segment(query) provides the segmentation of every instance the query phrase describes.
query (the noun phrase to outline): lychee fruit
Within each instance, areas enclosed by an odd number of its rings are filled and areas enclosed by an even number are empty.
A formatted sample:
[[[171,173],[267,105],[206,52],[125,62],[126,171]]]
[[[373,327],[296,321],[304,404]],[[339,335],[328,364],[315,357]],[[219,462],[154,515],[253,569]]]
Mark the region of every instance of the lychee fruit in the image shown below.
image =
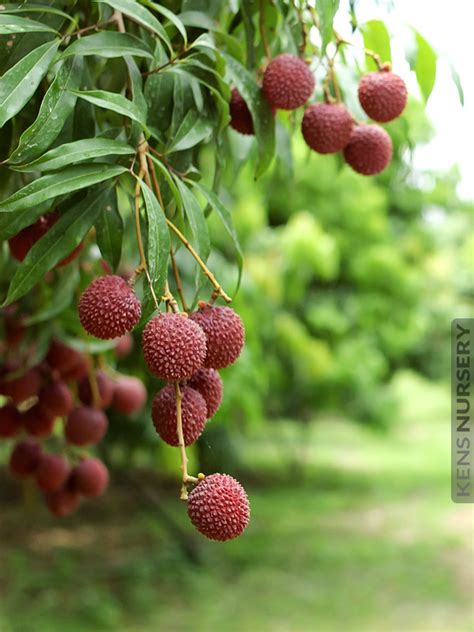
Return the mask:
[[[216,307],[204,304],[201,304],[199,309],[191,314],[190,318],[198,324],[204,330],[207,344],[207,351],[204,363],[204,367],[217,369],[224,368],[235,362],[241,353],[244,344],[245,336],[244,326],[240,317],[232,308],[220,306]]]
[[[108,419],[102,411],[94,408],[83,406],[79,406],[74,408],[68,417],[65,427],[65,435],[68,442],[74,445],[82,446],[90,444],[96,444],[102,439],[106,432],[108,427]]]
[[[248,524],[250,516],[250,510],[248,498],[244,489],[237,480],[227,474],[211,474],[199,482],[189,495],[188,504],[188,514],[193,524],[199,532],[211,540],[224,541],[233,539],[242,534]]]
[[[78,393],[80,401],[85,405],[103,409],[108,408],[112,402],[114,391],[114,382],[107,374],[100,370],[95,373],[95,379],[99,396],[96,402],[93,401],[93,394],[91,386],[91,378],[89,375],[79,383]]]
[[[76,510],[80,503],[80,496],[78,492],[70,488],[71,487],[67,484],[61,488],[54,492],[46,495],[46,503],[48,508],[51,513],[59,517],[64,517],[70,515]]]
[[[145,361],[151,372],[161,379],[169,381],[180,381],[188,379],[202,366],[206,353],[206,338],[204,332],[198,324],[183,314],[175,313],[167,313],[158,315],[148,322],[143,332],[142,344]]]
[[[401,115],[407,103],[407,89],[403,80],[397,75],[386,69],[374,72],[365,75],[361,78],[358,90],[359,100],[362,107],[368,116],[375,121],[383,123],[391,121]]]
[[[47,437],[52,433],[55,421],[55,417],[42,409],[39,404],[36,404],[22,415],[22,423],[28,434],[35,437]]]
[[[203,368],[198,370],[187,384],[191,388],[199,392],[205,400],[207,408],[207,418],[209,419],[215,415],[221,403],[223,392],[223,382],[218,372],[214,369],[209,369]]]
[[[43,454],[40,460],[39,465],[36,471],[36,481],[39,488],[46,492],[54,492],[61,488],[65,483],[70,473],[70,468],[68,462],[63,456],[54,454]]]
[[[351,115],[343,104],[339,103],[316,103],[307,108],[304,114],[302,122],[302,134],[308,146],[315,151],[322,154],[334,153],[343,149],[349,141],[351,135],[353,123]]]
[[[254,135],[254,130],[253,121],[251,113],[246,102],[237,89],[234,87],[231,92],[231,100],[230,98],[229,108],[231,119],[230,123],[231,127],[240,133],[246,135]],[[269,106],[273,115],[276,113],[276,108]]]
[[[344,149],[344,157],[347,163],[357,172],[363,175],[374,175],[381,172],[390,162],[392,155],[392,142],[388,133],[382,128],[376,125],[359,125],[354,128],[349,142]]]
[[[126,415],[129,415],[142,409],[146,403],[147,397],[147,391],[142,381],[135,377],[123,375],[115,379],[112,405],[114,409]]]
[[[76,375],[80,373],[80,377],[87,375],[89,368],[89,362],[85,355],[57,339],[52,339],[46,358],[46,361],[50,368],[54,369],[60,373],[64,377],[68,379],[81,379]]]
[[[109,475],[108,470],[101,460],[96,458],[86,458],[79,463],[73,470],[71,476],[71,484],[77,492],[84,496],[94,497],[102,495],[107,487],[109,482]]]
[[[11,398],[14,403],[18,404],[38,394],[41,386],[41,376],[39,372],[36,368],[31,368],[22,375],[11,379],[3,379],[0,385],[0,393]]]
[[[107,275],[95,279],[82,294],[79,303],[79,317],[82,325],[89,334],[101,339],[111,339],[119,337],[132,330],[141,317],[141,304],[133,289],[126,282],[123,278],[117,275]]]
[[[16,435],[21,428],[22,424],[21,420],[21,416],[16,407],[11,404],[7,404],[0,408],[0,438],[10,438]]]
[[[292,54],[284,53],[276,57],[270,62],[265,71],[263,78],[262,89],[270,105],[280,109],[289,110],[295,109],[303,105],[313,93],[315,85],[315,80],[314,76],[304,61]]]
[[[39,394],[39,403],[41,410],[53,417],[64,416],[68,415],[73,406],[73,399],[71,391],[65,382],[61,380],[54,380],[42,388]]]
[[[176,399],[175,385],[167,385],[155,395],[152,405],[152,419],[156,430],[163,441],[172,446],[179,446],[177,430]],[[200,393],[189,387],[182,387],[182,401],[181,405],[184,442],[186,446],[193,444],[203,432],[207,417],[207,409],[205,401]]]
[[[133,346],[133,338],[128,332],[118,339],[115,348],[115,353],[118,358],[123,358],[129,355],[132,350]]]
[[[35,474],[40,462],[42,454],[42,450],[40,444],[31,439],[27,439],[16,444],[12,451],[9,462],[9,468],[11,473],[18,478],[27,478]]]

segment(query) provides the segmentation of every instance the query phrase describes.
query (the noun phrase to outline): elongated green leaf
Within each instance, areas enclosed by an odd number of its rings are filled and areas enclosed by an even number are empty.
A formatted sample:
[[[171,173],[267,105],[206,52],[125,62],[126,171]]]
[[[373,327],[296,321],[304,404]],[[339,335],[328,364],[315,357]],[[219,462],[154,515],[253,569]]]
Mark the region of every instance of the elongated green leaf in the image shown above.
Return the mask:
[[[203,118],[194,110],[188,110],[188,111],[167,149],[167,152],[182,151],[193,147],[206,138],[208,138],[212,132],[212,126],[207,120]]]
[[[11,165],[31,161],[46,150],[58,136],[67,118],[74,108],[76,101],[76,96],[67,91],[71,89],[79,88],[82,73],[82,62],[80,58],[66,60],[62,65],[52,84],[48,89],[42,102],[38,116],[32,125],[22,134],[18,146],[11,155],[8,161]]]
[[[258,150],[258,162],[256,172],[256,177],[261,176],[269,167],[273,159],[275,151],[275,124],[273,116],[266,100],[263,96],[261,90],[252,74],[247,71],[240,63],[228,55],[224,55],[230,77],[247,104],[251,113],[254,126]]]
[[[142,118],[142,113],[138,107],[132,102],[120,94],[101,90],[92,90],[90,91],[73,91],[73,94],[99,107],[116,112],[140,123],[145,130],[146,127],[145,122]]]
[[[333,24],[334,18],[339,7],[339,0],[316,0],[316,8],[319,19],[319,28],[321,36],[321,55],[324,55],[327,45],[331,41],[333,34]]]
[[[130,34],[113,32],[114,31],[105,31],[77,39],[62,52],[62,58],[70,56],[79,55],[85,56],[90,55],[98,55],[105,58],[123,57],[125,55],[129,55],[153,59],[153,53],[143,41],[136,37]]]
[[[437,55],[431,46],[423,37],[419,32],[415,31],[417,50],[415,66],[415,72],[418,84],[425,102],[427,101],[433,89],[436,78]]]
[[[79,281],[79,270],[77,266],[72,266],[63,271],[60,279],[54,289],[54,300],[50,301],[38,311],[25,319],[25,325],[30,326],[37,323],[49,321],[63,312],[73,303],[74,298],[74,294],[77,288]]]
[[[34,12],[39,13],[44,13],[61,16],[62,17],[69,20],[77,29],[78,25],[77,20],[63,11],[52,7],[47,5],[39,4],[32,5],[30,1],[23,6],[18,6],[18,4],[4,4],[5,10],[12,14],[21,13],[30,13]]]
[[[97,243],[103,257],[111,266],[115,272],[120,262],[122,249],[122,243],[124,228],[124,224],[118,209],[116,193],[114,189],[110,189],[109,194],[104,200],[95,223]]]
[[[210,239],[207,224],[202,210],[197,199],[187,186],[176,176],[175,181],[182,198],[185,214],[188,220],[197,250],[202,259],[206,261],[210,253]]]
[[[0,206],[0,213],[9,213],[34,206],[61,195],[92,186],[128,171],[125,167],[95,163],[94,164],[73,166],[60,172],[43,176],[22,188],[4,201]]]
[[[29,172],[32,171],[54,171],[75,163],[109,155],[123,155],[134,154],[135,150],[125,142],[112,139],[102,138],[98,137],[75,141],[54,148],[36,160],[24,165],[16,166],[11,167],[17,171]]]
[[[13,15],[4,14],[0,14],[0,34],[26,33],[29,32],[46,32],[57,33],[54,29],[49,26],[33,20]]]
[[[371,20],[362,25],[361,29],[363,34],[365,48],[376,53],[380,56],[382,62],[391,62],[391,53],[390,36],[384,22],[377,20]],[[370,56],[366,56],[366,65],[369,70],[376,70],[377,66],[375,62]]]
[[[181,215],[183,214],[183,202],[179,191],[174,178],[171,176],[170,172],[166,166],[159,160],[155,156],[151,155],[151,159],[162,175],[169,186],[171,191],[178,210],[178,214]]]
[[[133,98],[133,102],[139,110],[141,119],[146,121],[147,111],[147,103],[143,91],[143,83],[141,73],[134,59],[130,57],[126,57],[125,60],[128,68]]]
[[[150,0],[143,0],[144,4],[162,15],[170,21],[175,27],[182,37],[185,46],[187,46],[187,35],[186,30],[180,18],[171,11],[163,6],[154,2]]]
[[[24,107],[36,90],[39,84],[45,75],[54,57],[59,45],[59,39],[54,41],[45,43],[32,51],[6,72],[0,79],[0,128]]]
[[[27,293],[44,274],[52,268],[80,244],[99,214],[105,196],[108,192],[108,187],[88,196],[78,204],[66,211],[52,227],[30,250],[16,272],[11,282],[4,305],[9,304]]]
[[[43,214],[50,210],[50,201],[45,202],[45,203],[28,208],[16,211],[15,213],[5,212],[0,212],[0,240],[6,240],[17,234],[22,229],[32,224]]]

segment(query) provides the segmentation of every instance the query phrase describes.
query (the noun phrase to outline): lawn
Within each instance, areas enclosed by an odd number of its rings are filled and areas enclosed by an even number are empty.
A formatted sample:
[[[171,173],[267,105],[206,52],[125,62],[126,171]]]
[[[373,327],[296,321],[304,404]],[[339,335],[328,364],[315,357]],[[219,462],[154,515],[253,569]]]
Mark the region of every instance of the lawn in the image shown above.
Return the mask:
[[[472,605],[474,554],[472,505],[454,505],[450,499],[449,470],[449,390],[404,373],[393,384],[402,406],[396,422],[388,435],[335,418],[320,419],[303,431],[295,422],[277,423],[242,441],[252,507],[252,523],[244,537],[223,546],[192,537],[200,562],[191,563],[157,518],[152,504],[145,507],[137,490],[117,482],[105,500],[87,505],[73,518],[58,523],[41,510],[26,510],[4,500],[0,528],[0,632],[157,632],[215,632],[400,632],[467,632],[474,629],[474,614]],[[166,488],[155,490],[162,504],[184,530],[190,532],[183,508]]]

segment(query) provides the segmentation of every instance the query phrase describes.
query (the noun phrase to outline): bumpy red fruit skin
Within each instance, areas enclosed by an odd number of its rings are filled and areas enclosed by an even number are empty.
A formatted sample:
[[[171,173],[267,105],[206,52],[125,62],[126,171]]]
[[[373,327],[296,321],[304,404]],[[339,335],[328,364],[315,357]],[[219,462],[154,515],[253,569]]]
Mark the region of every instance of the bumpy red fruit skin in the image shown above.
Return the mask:
[[[80,406],[73,409],[68,418],[65,428],[65,435],[68,442],[72,444],[81,446],[85,445],[98,443],[106,433],[108,425],[108,420],[104,413],[100,410],[84,406]]]
[[[241,353],[245,339],[245,333],[242,321],[237,313],[232,309],[228,307],[215,307],[206,305],[190,315],[190,318],[200,325],[204,331],[207,343],[207,353],[204,362],[204,367],[217,369],[224,368],[235,362]]]
[[[39,403],[41,410],[54,417],[67,415],[72,410],[73,404],[73,399],[72,394],[66,383],[61,380],[54,380],[45,386],[39,393]]]
[[[47,437],[52,433],[54,426],[55,418],[48,413],[42,410],[40,406],[36,404],[22,415],[22,423],[28,434],[35,437]]]
[[[403,111],[406,105],[407,99],[407,91],[405,83],[398,75],[386,70],[380,70],[363,76],[360,81],[358,92],[360,104],[368,116],[375,121],[383,123],[388,122],[398,117]]]
[[[53,339],[50,344],[46,360],[49,366],[57,371],[64,377],[68,379],[70,378],[79,379],[76,375],[79,369],[81,374],[87,374],[89,366],[87,358],[80,352],[65,344],[57,339]]]
[[[35,441],[31,439],[27,439],[16,444],[10,456],[9,467],[11,473],[18,478],[27,478],[35,474],[40,462],[42,454],[41,446]]]
[[[240,133],[246,135],[250,135],[254,134],[253,122],[251,114],[247,104],[236,88],[233,88],[231,92],[231,97],[229,107],[231,119],[230,123],[231,127]]]
[[[152,405],[152,418],[155,428],[161,439],[170,445],[178,447],[175,387],[174,385],[168,385],[159,391],[155,396]],[[182,421],[184,441],[186,446],[193,444],[203,432],[205,426],[207,414],[207,409],[205,401],[199,392],[185,386],[182,390]]]
[[[161,379],[169,381],[180,381],[188,379],[202,366],[206,353],[206,339],[203,331],[195,322],[182,314],[167,313],[156,316],[148,322],[143,332],[142,345],[145,360],[151,372]]]
[[[0,438],[11,438],[17,434],[21,427],[21,415],[13,405],[8,404],[0,408]]]
[[[115,381],[112,405],[114,409],[126,415],[129,415],[142,409],[146,402],[147,398],[147,392],[143,383],[137,378],[129,376],[121,376]]]
[[[40,460],[36,473],[36,481],[39,488],[46,492],[54,492],[61,488],[65,483],[70,473],[70,468],[68,462],[63,456],[54,454],[43,454]]]
[[[102,371],[98,370],[95,374],[96,383],[99,394],[99,398],[97,402],[93,402],[93,396],[90,381],[90,377],[88,376],[79,383],[78,393],[80,401],[86,405],[102,409],[108,408],[112,402],[114,391],[114,384],[111,378]]]
[[[334,153],[343,149],[349,141],[351,134],[353,124],[352,117],[343,104],[337,103],[317,103],[307,108],[302,121],[302,133],[305,140],[309,147],[315,151],[322,154]]]
[[[41,377],[39,372],[36,368],[32,368],[22,375],[18,377],[3,380],[0,386],[0,392],[4,395],[9,396],[16,405],[38,394],[41,384]]]
[[[54,492],[46,495],[46,503],[49,511],[57,517],[64,517],[70,515],[76,510],[80,503],[80,495],[66,484],[66,485]]]
[[[195,374],[187,384],[191,388],[199,392],[205,400],[207,408],[207,418],[210,419],[217,411],[222,401],[223,389],[223,383],[221,377],[215,369],[210,369],[202,368]]]
[[[83,496],[94,497],[102,495],[108,486],[109,480],[109,475],[108,470],[104,464],[99,459],[93,458],[86,458],[79,463],[73,470],[71,476],[71,484],[74,490]]]
[[[347,163],[357,172],[363,175],[374,175],[383,171],[390,161],[392,156],[392,142],[390,137],[384,129],[375,125],[361,125],[354,128],[349,142],[344,149],[344,157]]]
[[[81,296],[79,304],[79,317],[82,325],[89,334],[101,339],[111,339],[119,337],[132,330],[141,317],[141,303],[131,287],[119,275],[107,275],[94,280]]]
[[[250,509],[247,495],[240,483],[230,476],[225,474],[213,474],[198,483],[189,495],[188,504],[188,514],[193,524],[199,532],[211,540],[224,541],[233,539],[242,534],[248,524],[250,516]]]
[[[314,76],[306,64],[300,59],[294,55],[285,53],[274,58],[269,64],[265,71],[262,86],[263,92],[267,99],[270,105],[280,109],[289,110],[295,109],[303,105],[309,98],[313,92],[315,85],[315,81]]]

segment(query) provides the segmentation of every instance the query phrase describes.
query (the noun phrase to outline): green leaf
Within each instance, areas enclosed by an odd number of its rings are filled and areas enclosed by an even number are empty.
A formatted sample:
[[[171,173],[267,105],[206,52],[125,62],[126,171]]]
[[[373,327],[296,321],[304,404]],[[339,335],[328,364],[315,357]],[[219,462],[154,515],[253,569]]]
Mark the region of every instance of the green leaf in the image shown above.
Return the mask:
[[[46,150],[58,136],[67,118],[74,108],[76,97],[67,90],[78,88],[82,74],[82,62],[80,58],[66,60],[62,65],[53,82],[48,89],[42,102],[39,113],[35,121],[20,137],[19,145],[10,156],[8,162],[12,165],[31,161]]]
[[[275,125],[274,118],[266,100],[263,96],[261,90],[252,74],[248,71],[237,61],[228,55],[224,55],[230,77],[247,104],[251,113],[254,126],[258,151],[258,160],[256,174],[257,178],[263,174],[269,167],[273,159],[275,151]]]
[[[0,128],[7,121],[17,114],[26,104],[30,99],[36,90],[39,84],[47,72],[58,48],[60,40],[55,40],[46,43],[38,47],[24,57],[4,74],[0,79]]]
[[[0,34],[7,35],[16,33],[39,32],[47,32],[56,33],[56,30],[46,25],[28,18],[24,18],[17,16],[5,14],[0,14]]]
[[[26,294],[44,274],[52,268],[79,245],[95,221],[101,209],[105,196],[110,192],[106,188],[92,194],[65,212],[46,234],[32,247],[21,264],[16,271],[10,285],[4,305],[8,305]]]
[[[60,10],[47,5],[37,4],[32,5],[29,1],[23,6],[19,6],[14,4],[10,4],[4,5],[6,10],[10,13],[14,14],[19,13],[30,13],[34,12],[41,13],[45,13],[60,16],[68,20],[78,28],[78,24],[75,18]]]
[[[138,106],[120,94],[101,90],[92,90],[90,91],[73,91],[73,94],[89,102],[98,107],[113,111],[140,123],[145,130],[147,125],[143,119],[143,114]]]
[[[208,228],[203,211],[200,206],[198,201],[194,195],[186,185],[176,176],[175,181],[182,198],[184,211],[189,223],[197,251],[205,263],[210,253],[210,240]]]
[[[182,21],[180,20],[179,16],[176,16],[173,12],[166,8],[150,0],[143,0],[143,3],[147,6],[153,9],[162,15],[170,21],[175,27],[182,37],[185,47],[187,46],[187,33]]]
[[[417,50],[415,66],[415,72],[419,88],[426,103],[435,85],[437,56],[431,45],[427,42],[419,32],[415,31]]]
[[[0,240],[6,240],[15,235],[24,228],[32,224],[43,214],[50,210],[50,202],[48,201],[45,203],[29,208],[19,210],[14,213],[6,212],[0,212]]]
[[[212,128],[211,124],[194,110],[189,110],[185,116],[167,148],[168,152],[182,151],[193,147],[206,138],[208,138],[212,132]]]
[[[60,172],[43,176],[27,185],[6,199],[0,206],[0,212],[9,213],[35,206],[58,196],[92,186],[128,171],[124,167],[113,165],[94,163],[95,164],[73,166]]]
[[[455,85],[458,92],[459,101],[464,108],[464,91],[463,89],[461,80],[459,75],[454,65],[450,64],[450,67],[452,79]]]
[[[323,56],[326,50],[326,48],[333,36],[333,24],[334,18],[339,7],[339,0],[316,0],[316,8],[319,19],[319,28],[321,36],[321,56]]]
[[[48,301],[45,306],[35,313],[25,319],[25,325],[29,326],[41,322],[49,321],[63,312],[73,303],[75,291],[79,283],[79,270],[77,266],[72,266],[62,272],[60,279],[54,289],[54,301]]]
[[[128,68],[133,98],[133,102],[139,110],[141,119],[145,121],[147,116],[147,103],[143,91],[143,83],[141,73],[134,59],[130,57],[126,57],[125,60]]]
[[[361,28],[363,34],[364,44],[365,48],[379,55],[382,62],[391,62],[391,52],[390,37],[387,29],[384,23],[379,20],[370,20],[362,25]],[[375,62],[370,56],[366,56],[366,65],[369,70],[377,70],[377,66]]]
[[[121,259],[123,233],[124,231],[124,224],[118,209],[116,193],[114,189],[110,189],[108,197],[104,201],[101,207],[99,214],[95,223],[97,244],[103,257],[111,266],[114,272],[116,271]]]
[[[69,165],[88,160],[109,155],[127,155],[134,154],[135,150],[125,142],[112,139],[102,138],[97,137],[75,141],[56,147],[49,151],[39,158],[27,164],[18,166],[15,165],[11,167],[17,171],[27,172],[34,171],[54,171]]]
[[[144,41],[133,35],[124,33],[119,33],[111,31],[105,31],[77,39],[63,51],[61,57],[63,58],[74,55],[97,55],[104,58],[112,58],[121,57],[128,55],[153,59],[153,54]]]

